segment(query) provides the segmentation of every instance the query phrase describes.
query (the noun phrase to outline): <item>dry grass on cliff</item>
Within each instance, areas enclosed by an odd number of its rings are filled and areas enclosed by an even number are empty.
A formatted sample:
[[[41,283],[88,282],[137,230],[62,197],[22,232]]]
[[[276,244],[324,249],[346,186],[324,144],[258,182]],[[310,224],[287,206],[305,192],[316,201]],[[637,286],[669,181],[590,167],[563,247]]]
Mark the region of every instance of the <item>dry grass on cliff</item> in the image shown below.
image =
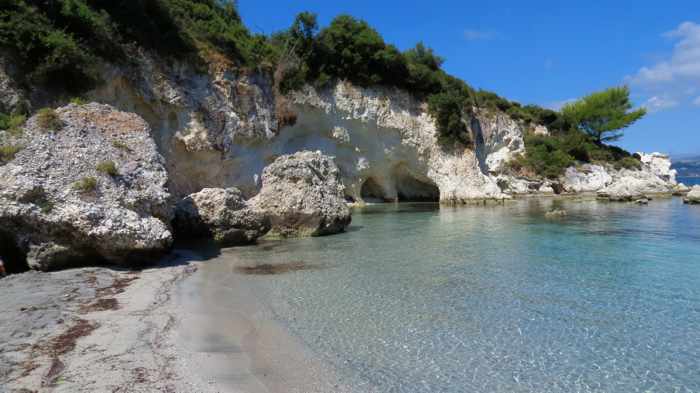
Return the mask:
[[[45,131],[60,131],[65,125],[58,115],[54,109],[50,108],[43,108],[37,112],[36,117],[36,123],[39,128]]]

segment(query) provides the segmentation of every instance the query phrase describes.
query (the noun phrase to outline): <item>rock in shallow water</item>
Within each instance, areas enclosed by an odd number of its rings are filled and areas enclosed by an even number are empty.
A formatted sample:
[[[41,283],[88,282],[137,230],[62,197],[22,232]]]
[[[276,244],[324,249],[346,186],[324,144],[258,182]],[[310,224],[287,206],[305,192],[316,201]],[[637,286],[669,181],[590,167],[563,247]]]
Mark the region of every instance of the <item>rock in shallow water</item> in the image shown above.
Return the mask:
[[[263,214],[250,208],[244,199],[241,192],[236,188],[223,189],[219,188],[207,188],[183,199],[177,206],[175,215],[174,226],[178,236],[187,236],[212,238],[223,246],[229,246],[252,243],[270,230],[270,220]]]
[[[688,204],[700,204],[700,186],[694,186],[688,193],[684,199],[684,202]]]
[[[259,194],[250,200],[251,206],[269,217],[272,225],[271,234],[284,237],[307,236],[319,236],[342,232],[350,224],[351,215],[344,198],[344,187],[340,180],[340,172],[333,159],[318,152],[303,151],[290,155],[281,156],[264,169],[262,176],[262,187]]]
[[[0,167],[0,231],[11,245],[0,245],[0,251],[11,246],[19,248],[26,256],[29,267],[40,270],[51,270],[66,267],[104,262],[119,264],[131,264],[150,260],[169,249],[173,240],[168,224],[172,215],[171,197],[166,188],[167,176],[163,162],[150,135],[150,128],[140,116],[119,111],[107,105],[89,104],[85,105],[70,105],[56,110],[63,127],[44,129],[35,116],[28,121],[18,142],[24,147],[12,161]],[[109,166],[112,170],[99,169]]]

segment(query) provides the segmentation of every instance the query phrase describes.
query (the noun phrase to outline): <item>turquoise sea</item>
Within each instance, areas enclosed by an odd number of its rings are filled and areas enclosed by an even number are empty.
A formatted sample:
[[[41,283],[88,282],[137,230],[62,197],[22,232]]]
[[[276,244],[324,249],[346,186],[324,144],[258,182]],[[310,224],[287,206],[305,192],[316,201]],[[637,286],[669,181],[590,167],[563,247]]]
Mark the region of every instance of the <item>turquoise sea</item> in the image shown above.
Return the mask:
[[[354,210],[352,228],[345,234],[319,238],[262,242],[259,246],[228,249],[199,268],[203,278],[196,284],[209,291],[239,282],[254,288],[255,297],[270,311],[269,316],[299,341],[315,357],[334,369],[342,383],[359,391],[396,392],[700,392],[700,207],[683,205],[679,198],[654,200],[647,206],[586,201],[536,199],[513,202],[501,206],[445,207],[429,204],[376,205]],[[227,295],[206,298],[207,307],[222,312],[233,301]],[[568,216],[557,219],[545,219],[545,212],[555,208],[567,210]],[[278,271],[239,268],[263,265],[289,267]]]

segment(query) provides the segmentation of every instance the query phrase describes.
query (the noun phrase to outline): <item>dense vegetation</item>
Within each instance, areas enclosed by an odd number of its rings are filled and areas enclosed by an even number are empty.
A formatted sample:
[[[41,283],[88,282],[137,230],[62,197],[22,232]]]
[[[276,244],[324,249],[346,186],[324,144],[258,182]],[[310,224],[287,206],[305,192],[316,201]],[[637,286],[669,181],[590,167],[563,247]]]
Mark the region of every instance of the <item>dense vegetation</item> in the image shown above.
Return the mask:
[[[613,163],[616,168],[638,169],[641,165],[640,161],[621,148],[604,144],[603,142],[617,140],[623,136],[622,130],[644,116],[646,112],[643,108],[631,112],[628,87],[616,87],[591,94],[565,106],[562,111],[562,118],[569,128],[564,132],[557,132],[552,136],[543,136],[529,135],[525,137],[526,154],[511,162],[511,168],[520,171],[524,169],[551,178],[559,177],[567,167],[579,162],[598,162]]]
[[[385,43],[380,34],[365,22],[346,15],[337,16],[329,26],[319,31],[314,14],[301,13],[289,30],[273,36],[272,41],[282,55],[279,60],[284,63],[283,91],[298,88],[305,82],[322,86],[335,79],[346,79],[360,86],[382,85],[402,88],[428,101],[430,111],[437,120],[438,129],[445,140],[459,140],[467,144],[471,143],[463,118],[463,112],[475,107],[497,109],[507,113],[517,120],[545,125],[552,129],[566,129],[565,121],[557,112],[535,106],[522,106],[487,91],[473,89],[463,81],[451,76],[440,68],[444,60],[422,43],[404,52],[400,52],[395,46]]]
[[[467,146],[473,143],[465,119],[474,108],[496,109],[527,125],[541,124],[547,126],[553,137],[531,136],[526,137],[527,155],[513,162],[514,168],[554,177],[574,162],[612,161],[625,166],[635,166],[626,152],[602,144],[621,136],[617,131],[642,116],[642,111],[629,112],[628,91],[621,89],[587,97],[559,112],[532,105],[523,106],[487,91],[474,89],[463,81],[448,74],[442,69],[443,59],[421,42],[404,52],[384,41],[381,35],[365,22],[347,15],[338,16],[327,27],[320,29],[314,14],[305,12],[298,15],[289,29],[268,36],[252,33],[244,26],[232,0],[0,0],[0,47],[18,60],[25,87],[37,87],[77,95],[100,82],[97,66],[101,60],[128,64],[130,57],[126,52],[137,47],[147,48],[165,58],[187,59],[200,66],[213,59],[223,59],[240,68],[268,73],[275,81],[276,91],[283,93],[297,89],[308,83],[321,87],[337,79],[346,79],[359,86],[382,85],[404,89],[427,101],[430,112],[435,118],[442,142],[449,144],[458,141]],[[24,118],[0,114],[0,129],[15,129]],[[47,112],[42,115],[47,128],[61,128]]]
[[[550,136],[534,135],[526,135],[525,139],[526,153],[518,157],[509,163],[511,169],[517,172],[522,172],[554,178],[562,175],[566,168],[579,163],[612,163],[616,168],[639,169],[641,165],[640,161],[628,152],[618,147],[600,144],[590,137],[576,130],[572,130]]]
[[[216,50],[243,67],[262,63],[261,58],[271,50],[264,37],[251,34],[245,27],[232,3],[218,0],[0,0],[0,47],[10,51],[19,61],[27,84],[38,84],[45,88],[55,88],[77,94],[100,81],[95,66],[98,59],[121,62],[129,61],[123,49],[125,44],[133,43],[155,51],[165,56],[189,57],[196,60],[200,52]]]

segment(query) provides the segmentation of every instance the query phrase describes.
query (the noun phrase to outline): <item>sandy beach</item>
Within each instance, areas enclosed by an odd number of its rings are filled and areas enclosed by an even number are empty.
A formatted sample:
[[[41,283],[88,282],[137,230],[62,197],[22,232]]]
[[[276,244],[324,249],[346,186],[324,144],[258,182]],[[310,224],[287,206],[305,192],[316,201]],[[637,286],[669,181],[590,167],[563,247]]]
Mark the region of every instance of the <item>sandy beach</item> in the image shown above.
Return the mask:
[[[196,273],[204,258],[190,252],[179,249],[156,266],[137,271],[119,270],[108,268],[85,268],[46,273],[29,272],[4,278],[0,287],[1,311],[0,318],[0,392],[239,392],[343,392],[349,390],[335,383],[332,371],[316,360],[278,324],[274,323],[251,289],[233,282],[227,294],[199,293],[203,278]],[[232,308],[216,313],[203,309],[209,296],[230,296]]]

